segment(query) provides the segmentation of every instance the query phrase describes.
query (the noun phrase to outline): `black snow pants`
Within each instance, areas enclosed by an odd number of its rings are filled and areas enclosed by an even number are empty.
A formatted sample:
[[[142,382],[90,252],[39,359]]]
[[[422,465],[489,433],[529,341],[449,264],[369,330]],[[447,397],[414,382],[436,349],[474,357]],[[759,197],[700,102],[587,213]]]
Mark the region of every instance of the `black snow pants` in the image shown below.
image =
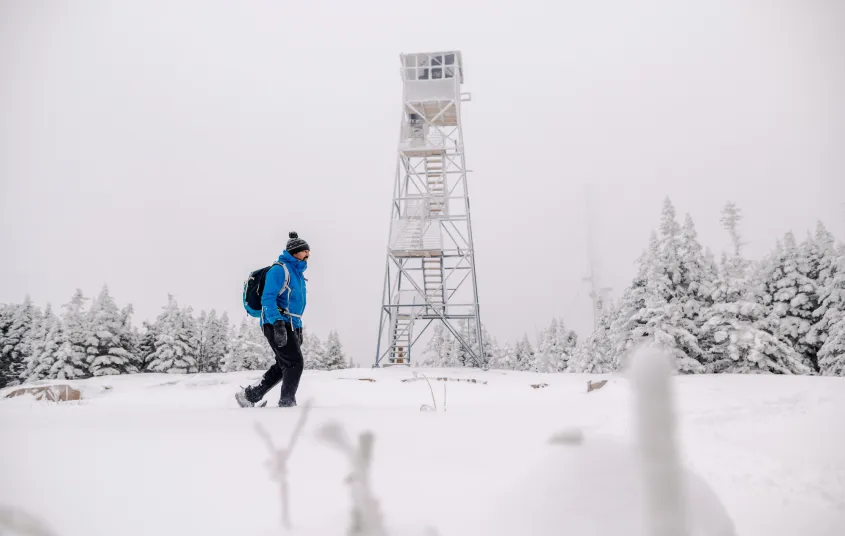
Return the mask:
[[[304,366],[304,360],[301,351],[302,328],[293,329],[290,323],[285,322],[287,333],[287,340],[285,345],[281,347],[277,345],[275,341],[273,325],[267,323],[263,327],[263,333],[275,355],[275,362],[271,368],[267,370],[258,384],[247,388],[245,394],[247,399],[254,403],[259,401],[274,387],[281,381],[282,383],[279,406],[293,406],[297,404],[295,398]]]

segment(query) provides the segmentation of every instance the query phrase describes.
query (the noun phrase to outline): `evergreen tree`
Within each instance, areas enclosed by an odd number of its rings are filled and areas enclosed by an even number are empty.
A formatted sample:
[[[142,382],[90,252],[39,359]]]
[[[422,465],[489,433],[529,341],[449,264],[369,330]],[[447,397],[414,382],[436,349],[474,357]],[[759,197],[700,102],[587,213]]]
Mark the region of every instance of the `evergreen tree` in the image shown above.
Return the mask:
[[[31,382],[44,379],[49,379],[52,366],[55,362],[58,348],[59,327],[58,320],[52,311],[52,306],[48,303],[43,316],[32,330],[31,351],[26,363],[26,369],[20,379],[25,382]]]
[[[210,371],[209,360],[209,333],[210,315],[203,310],[200,314],[196,322],[196,340],[197,370],[201,373]]]
[[[465,360],[465,365],[480,368],[489,368],[491,362],[495,361],[500,350],[496,341],[489,333],[485,325],[481,324],[481,328],[484,347],[483,354],[476,336],[471,336],[471,348],[475,355],[480,357],[480,362],[475,362],[470,359]],[[469,330],[474,333],[475,330]]]
[[[0,388],[4,385],[5,371],[9,369],[11,365],[11,356],[10,352],[12,347],[8,340],[7,336],[12,323],[12,317],[17,306],[12,304],[0,304]],[[7,352],[7,346],[11,349]]]
[[[346,368],[347,362],[339,337],[336,331],[330,331],[325,348],[323,364],[322,370],[334,370]]]
[[[80,289],[77,289],[69,303],[65,304],[57,344],[56,358],[50,370],[49,377],[59,379],[76,379],[88,377],[87,352],[87,346],[90,336],[90,327],[84,309],[86,298]]]
[[[683,229],[676,221],[674,208],[668,197],[664,202],[660,224],[660,237],[652,234],[649,247],[640,258],[638,272],[631,287],[624,294],[611,329],[611,340],[618,359],[626,355],[632,344],[642,340],[650,340],[674,356],[676,368],[681,373],[703,372],[704,351],[698,343],[698,326],[702,306],[706,304],[713,274],[708,273],[710,266],[697,239],[691,218],[687,218]]]
[[[140,372],[148,371],[149,365],[153,358],[152,357],[155,352],[155,344],[158,337],[157,324],[143,321],[142,326],[144,331],[139,335],[136,357],[135,367]]]
[[[612,372],[614,368],[614,356],[612,344],[610,337],[610,326],[614,313],[613,309],[609,309],[601,316],[599,324],[591,335],[577,344],[568,363],[567,372],[602,374]]]
[[[816,325],[818,330],[825,333],[823,344],[818,353],[819,365],[821,374],[829,376],[845,376],[845,254],[841,254],[837,259],[836,263],[824,294],[824,299],[819,311],[822,316],[820,321]]]
[[[622,360],[631,349],[634,343],[634,337],[635,331],[640,330],[645,326],[646,322],[644,315],[647,305],[647,287],[649,273],[653,271],[652,265],[658,261],[659,244],[656,233],[652,232],[650,236],[649,246],[640,256],[637,261],[637,272],[631,286],[625,290],[611,320],[609,337],[614,359],[614,368],[618,368],[621,364]]]
[[[231,350],[225,366],[226,373],[245,370],[266,370],[271,366],[275,359],[266,341],[255,322],[245,318],[241,322],[237,334],[232,342]]]
[[[845,313],[845,302],[837,285],[841,274],[844,269],[841,264],[842,259],[834,244],[834,238],[821,222],[818,222],[814,242],[814,250],[811,254],[810,267],[810,276],[815,282],[816,293],[815,300],[819,305],[812,313],[814,322],[805,338],[806,342],[810,345],[817,354],[821,351],[832,328]],[[821,372],[822,366],[819,361],[819,369]]]
[[[130,357],[129,362],[126,368],[126,372],[133,373],[139,372],[139,360],[138,353],[139,351],[140,337],[139,331],[132,321],[132,316],[134,313],[134,307],[130,304],[123,308],[120,312],[121,324],[120,337],[120,345]]]
[[[506,341],[491,361],[490,368],[508,370],[516,370],[518,364],[517,355],[517,345]]]
[[[466,353],[462,343],[459,339],[450,333],[447,332],[447,344],[445,347],[444,354],[439,365],[438,366],[446,368],[455,368],[464,366]]]
[[[442,322],[435,322],[434,325],[432,335],[423,351],[421,365],[429,367],[438,367],[443,366],[442,364],[448,352],[450,344],[447,334],[450,336]]]
[[[115,375],[130,372],[133,368],[131,353],[126,348],[127,341],[124,333],[126,320],[110,295],[107,286],[103,286],[102,290],[93,303],[89,313],[89,320],[91,328],[87,351],[88,355],[87,363],[89,372],[94,376]]]
[[[158,316],[156,331],[158,336],[155,342],[155,350],[151,356],[151,360],[147,368],[150,372],[159,372],[183,374],[196,372],[195,337],[192,319],[187,318],[185,311],[179,309],[177,302],[172,295],[168,295],[168,304],[163,307],[164,311]]]
[[[567,369],[569,361],[577,345],[577,335],[574,331],[566,329],[563,319],[552,318],[548,328],[541,332],[538,348],[539,352],[542,356],[542,362],[538,367],[540,371],[549,372],[562,372]]]
[[[222,316],[218,317],[216,311],[212,309],[206,319],[203,335],[204,342],[203,346],[204,356],[204,371],[209,372],[218,372],[222,371],[233,342],[232,328],[227,313],[224,312]]]
[[[307,330],[304,330],[303,341],[301,348],[304,360],[304,368],[309,370],[318,369],[324,361],[325,348],[317,335]]]
[[[757,325],[797,352],[803,365],[813,370],[818,370],[817,359],[812,345],[808,344],[806,338],[813,323],[813,312],[817,307],[815,295],[815,287],[808,275],[809,265],[799,249],[791,232],[785,235],[782,248],[773,256],[764,269],[761,302],[766,308],[766,317],[758,321]]]
[[[30,353],[30,339],[28,335],[39,315],[37,308],[33,305],[29,296],[27,295],[22,305],[12,306],[10,319],[3,338],[3,345],[0,349],[0,387],[18,384],[26,369],[26,362]]]
[[[525,334],[522,340],[518,343],[516,348],[517,352],[517,366],[516,370],[525,371],[535,371],[539,370],[539,364],[537,361],[538,357],[526,334]]]

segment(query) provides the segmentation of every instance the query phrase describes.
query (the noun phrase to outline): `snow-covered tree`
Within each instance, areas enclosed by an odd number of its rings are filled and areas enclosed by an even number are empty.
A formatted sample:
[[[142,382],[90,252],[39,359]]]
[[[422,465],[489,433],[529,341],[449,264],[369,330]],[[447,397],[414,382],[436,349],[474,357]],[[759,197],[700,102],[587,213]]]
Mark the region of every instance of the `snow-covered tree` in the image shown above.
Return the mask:
[[[645,324],[644,314],[646,310],[647,288],[649,274],[655,269],[651,266],[657,262],[659,251],[659,244],[656,232],[651,232],[648,247],[637,260],[637,272],[631,286],[625,289],[611,321],[609,337],[614,358],[614,368],[618,368],[624,358],[631,349],[634,342],[635,330],[642,328]]]
[[[44,314],[32,331],[31,352],[27,359],[26,368],[21,379],[26,382],[30,382],[50,378],[50,371],[55,362],[58,349],[60,330],[59,321],[53,312],[50,304],[48,302]]]
[[[206,372],[218,372],[222,370],[226,357],[229,353],[233,338],[232,329],[229,319],[228,314],[224,312],[219,318],[216,312],[213,308],[207,318],[205,338],[207,339],[205,347]]]
[[[635,343],[645,340],[652,341],[674,356],[676,368],[681,373],[703,372],[704,351],[698,343],[698,330],[701,311],[706,305],[714,277],[712,264],[702,252],[691,218],[687,218],[683,227],[677,224],[674,206],[668,198],[664,201],[658,235],[652,234],[648,248],[640,258],[638,272],[630,288],[625,291],[611,327],[611,338],[617,360],[624,357]]]
[[[346,368],[347,364],[347,360],[345,355],[337,331],[330,331],[326,342],[321,370],[334,370]]]
[[[432,335],[429,339],[426,346],[423,351],[420,363],[422,366],[433,367],[438,367],[443,366],[442,364],[448,352],[450,344],[450,340],[447,336],[451,337],[451,333],[449,333],[443,323],[438,321],[434,323],[432,330]]]
[[[530,342],[526,333],[520,342],[517,343],[516,348],[516,359],[517,361],[516,370],[525,371],[535,371],[539,370],[538,356]]]
[[[304,362],[304,368],[309,370],[318,369],[324,361],[325,348],[317,335],[306,329],[303,334],[303,343],[300,348],[303,354]]]
[[[568,363],[574,351],[577,344],[577,336],[574,331],[566,329],[563,319],[553,318],[547,328],[541,332],[538,346],[538,350],[542,357],[542,363],[540,366],[540,371],[547,372],[561,372],[567,369]]]
[[[29,333],[40,314],[38,310],[33,304],[28,294],[22,304],[11,307],[11,317],[5,332],[0,350],[0,387],[18,384],[26,369],[26,362],[30,353],[30,342]]]
[[[477,336],[475,336],[475,329],[468,330],[471,334],[469,337],[470,343],[470,347],[474,354],[479,357],[479,362],[475,362],[470,359],[465,359],[465,366],[469,366],[481,368],[485,368],[489,367],[491,362],[495,361],[499,352],[501,351],[496,340],[492,337],[484,324],[481,327],[482,338],[484,346],[483,353],[480,347]]]
[[[144,321],[142,322],[143,332],[139,335],[135,365],[138,371],[147,371],[153,355],[155,351],[155,344],[158,337],[157,324]]]
[[[232,342],[231,347],[225,366],[225,372],[232,372],[246,370],[267,370],[275,360],[273,353],[256,322],[245,318],[241,322],[237,334]]]
[[[610,326],[614,313],[613,309],[609,309],[604,312],[597,327],[588,338],[579,341],[568,363],[567,372],[584,373],[593,373],[598,374],[612,372],[615,366],[614,354],[610,334]]]
[[[118,308],[108,291],[107,286],[103,286],[102,290],[93,303],[89,313],[89,321],[91,328],[87,350],[88,356],[87,361],[90,374],[96,376],[124,374],[133,370],[132,357],[131,353],[125,348],[127,341],[123,332],[126,328],[124,315]]]
[[[183,374],[196,372],[195,337],[192,319],[186,317],[185,311],[181,310],[173,296],[168,294],[168,304],[163,307],[164,311],[159,315],[156,321],[157,338],[155,342],[155,350],[152,355],[147,370],[151,372],[159,372]]]
[[[209,314],[202,310],[196,321],[196,344],[197,366],[198,372],[209,372],[208,356],[209,336]]]
[[[132,317],[134,313],[134,308],[130,303],[120,311],[120,315],[122,327],[119,336],[121,346],[131,358],[129,364],[126,368],[126,372],[133,373],[139,372],[138,360],[139,361],[138,355],[140,339],[140,334],[136,326],[133,324]]]
[[[517,345],[510,342],[506,341],[499,350],[495,354],[489,365],[492,369],[515,370],[517,369],[518,362],[517,357]]]
[[[815,300],[819,305],[812,313],[814,322],[804,339],[817,355],[821,351],[833,327],[845,313],[845,301],[838,286],[840,277],[845,268],[843,257],[834,244],[834,237],[821,222],[818,222],[816,231],[812,246],[806,243],[804,247],[809,247],[809,277],[815,282]],[[819,371],[821,372],[822,366],[819,360]]]
[[[813,324],[813,312],[817,307],[816,300],[815,285],[808,275],[809,265],[796,243],[792,233],[788,232],[784,237],[783,247],[770,257],[764,266],[760,298],[760,303],[766,307],[766,317],[757,322],[757,326],[773,335],[798,353],[803,364],[813,370],[818,370],[817,358],[812,346],[808,344],[806,338]]]
[[[56,352],[56,358],[51,368],[49,377],[59,379],[75,379],[88,377],[87,350],[87,345],[91,335],[90,325],[84,309],[86,299],[81,289],[77,289],[69,303],[64,305],[64,311],[62,315],[61,327],[58,338],[58,348]]]
[[[822,317],[817,324],[819,331],[824,331],[824,342],[817,355],[821,374],[829,376],[845,376],[845,254],[841,254],[837,259],[835,267],[830,271],[833,273],[824,292],[825,296],[819,311]]]

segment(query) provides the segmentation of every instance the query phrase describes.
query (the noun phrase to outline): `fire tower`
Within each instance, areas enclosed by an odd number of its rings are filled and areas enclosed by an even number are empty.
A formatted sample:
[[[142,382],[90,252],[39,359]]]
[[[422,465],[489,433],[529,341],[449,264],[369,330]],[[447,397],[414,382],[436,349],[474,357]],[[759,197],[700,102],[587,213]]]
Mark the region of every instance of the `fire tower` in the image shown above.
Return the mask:
[[[483,350],[474,254],[461,119],[461,102],[470,101],[470,93],[460,93],[464,75],[461,51],[400,54],[403,88],[403,102],[383,293],[375,366],[410,365],[414,345],[433,322],[441,322],[460,343],[468,360],[479,363]]]

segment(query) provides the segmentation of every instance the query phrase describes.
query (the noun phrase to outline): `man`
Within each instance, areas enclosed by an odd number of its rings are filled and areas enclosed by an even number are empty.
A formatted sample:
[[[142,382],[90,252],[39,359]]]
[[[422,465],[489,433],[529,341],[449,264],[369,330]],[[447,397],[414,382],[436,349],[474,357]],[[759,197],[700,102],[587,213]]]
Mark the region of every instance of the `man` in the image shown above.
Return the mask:
[[[297,406],[295,397],[303,370],[304,362],[300,347],[302,342],[302,317],[306,303],[306,287],[303,273],[307,267],[307,262],[310,256],[310,248],[307,242],[299,238],[297,232],[291,232],[285,250],[278,258],[278,264],[274,264],[266,273],[264,286],[261,298],[261,312],[260,323],[263,333],[275,355],[275,363],[263,376],[259,382],[246,388],[235,395],[237,401],[241,407],[252,407],[281,381],[281,394],[278,406],[283,407]]]

